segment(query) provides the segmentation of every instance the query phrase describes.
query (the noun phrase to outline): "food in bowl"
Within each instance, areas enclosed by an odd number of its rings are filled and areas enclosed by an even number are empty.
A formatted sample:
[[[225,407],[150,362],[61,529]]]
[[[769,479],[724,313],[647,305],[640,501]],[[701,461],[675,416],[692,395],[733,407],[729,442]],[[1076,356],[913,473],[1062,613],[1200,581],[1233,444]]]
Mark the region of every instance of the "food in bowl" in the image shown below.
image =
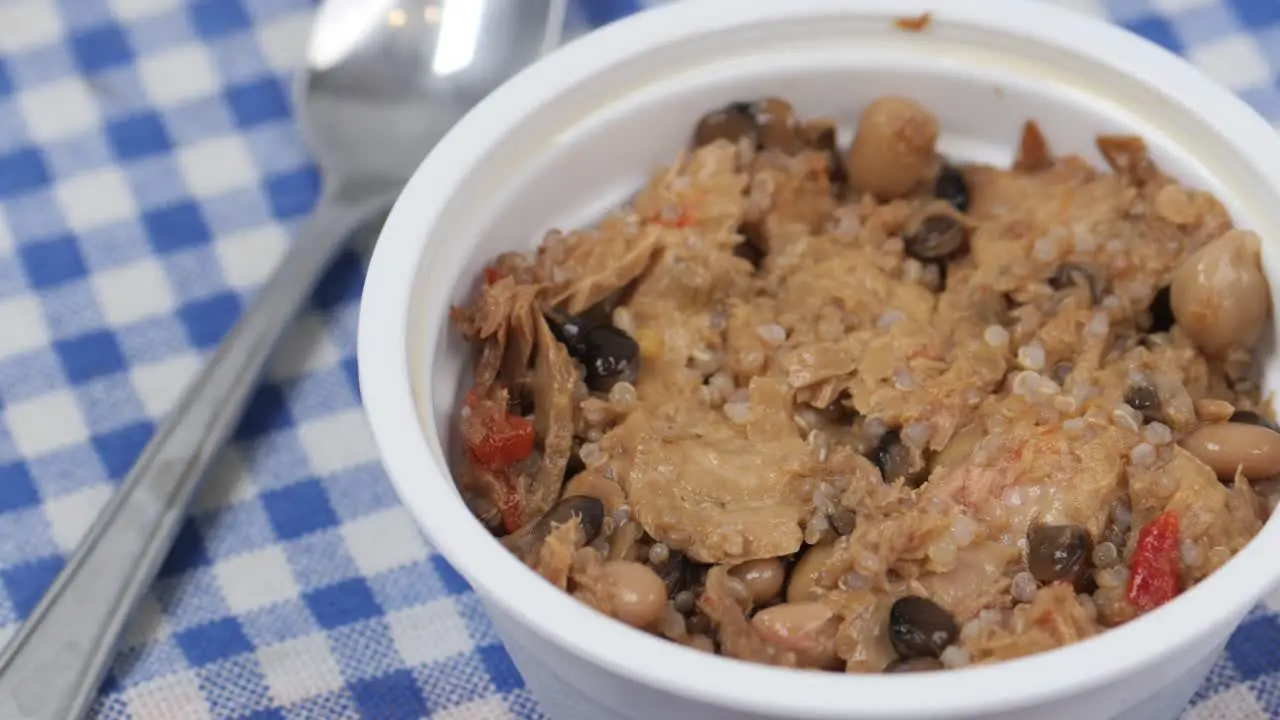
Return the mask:
[[[856,672],[919,671],[998,661],[1066,645],[1155,609],[1219,568],[1258,532],[1274,504],[1280,440],[1248,371],[1272,306],[1255,234],[1236,228],[1217,199],[1162,175],[1137,137],[1098,137],[1108,173],[1075,156],[1055,157],[1035,123],[1028,121],[1011,168],[954,163],[937,152],[938,122],[928,109],[905,97],[882,97],[865,107],[849,147],[839,148],[832,119],[801,120],[788,102],[770,97],[714,109],[696,123],[691,147],[620,209],[588,229],[549,232],[535,254],[506,253],[493,261],[473,302],[454,311],[454,322],[478,348],[473,383],[458,414],[466,451],[458,486],[472,511],[545,579],[620,621],[696,648],[771,664]]]

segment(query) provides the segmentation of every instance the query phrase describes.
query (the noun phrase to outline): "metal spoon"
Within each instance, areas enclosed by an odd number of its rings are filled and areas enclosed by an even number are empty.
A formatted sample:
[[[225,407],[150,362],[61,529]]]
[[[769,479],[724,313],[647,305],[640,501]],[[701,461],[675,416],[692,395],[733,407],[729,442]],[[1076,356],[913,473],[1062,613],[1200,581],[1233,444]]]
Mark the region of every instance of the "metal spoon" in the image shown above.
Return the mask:
[[[566,0],[329,0],[319,10],[308,46],[306,72],[299,84],[296,103],[299,120],[326,180],[320,201],[277,270],[157,431],[32,615],[0,655],[0,718],[7,720],[67,720],[81,716],[93,700],[128,618],[168,551],[202,475],[237,422],[272,347],[327,266],[357,228],[388,208],[422,157],[465,112],[508,77],[560,42]]]

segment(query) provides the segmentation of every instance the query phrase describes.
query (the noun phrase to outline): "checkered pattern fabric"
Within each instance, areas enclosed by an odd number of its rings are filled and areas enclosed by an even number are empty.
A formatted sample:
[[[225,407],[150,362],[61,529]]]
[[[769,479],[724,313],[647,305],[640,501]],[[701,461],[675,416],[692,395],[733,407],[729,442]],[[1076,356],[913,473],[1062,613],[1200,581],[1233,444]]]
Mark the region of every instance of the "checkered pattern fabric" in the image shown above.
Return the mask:
[[[166,411],[286,248],[292,230],[315,201],[318,175],[290,115],[289,76],[299,65],[314,5],[307,0],[1,0],[0,28],[0,642],[10,637],[35,604]],[[359,405],[354,362],[356,307],[363,276],[363,255],[352,250],[328,273],[277,353],[243,423],[194,506],[177,543],[126,636],[92,713],[102,719],[293,718],[542,718],[468,586],[423,540],[382,475]],[[1274,0],[1072,0],[1086,11],[1102,14],[1190,58],[1272,118],[1280,120],[1280,5]],[[1186,715],[1189,720],[1280,717],[1280,618],[1264,606],[1248,617]],[[641,0],[577,0],[575,27],[599,25],[647,4]]]

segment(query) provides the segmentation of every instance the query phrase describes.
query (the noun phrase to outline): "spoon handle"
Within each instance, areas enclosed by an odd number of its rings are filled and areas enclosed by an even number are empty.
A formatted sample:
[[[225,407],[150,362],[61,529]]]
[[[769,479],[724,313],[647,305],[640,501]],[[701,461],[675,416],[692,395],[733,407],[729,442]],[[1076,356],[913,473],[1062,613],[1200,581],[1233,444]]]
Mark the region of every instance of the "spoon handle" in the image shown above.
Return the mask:
[[[7,720],[70,720],[81,717],[94,698],[129,616],[167,554],[202,475],[238,421],[271,349],[336,253],[364,219],[389,204],[393,196],[382,195],[358,205],[322,201],[302,227],[279,268],[227,336],[148,443],[120,487],[105,506],[24,626],[0,654],[0,718]]]

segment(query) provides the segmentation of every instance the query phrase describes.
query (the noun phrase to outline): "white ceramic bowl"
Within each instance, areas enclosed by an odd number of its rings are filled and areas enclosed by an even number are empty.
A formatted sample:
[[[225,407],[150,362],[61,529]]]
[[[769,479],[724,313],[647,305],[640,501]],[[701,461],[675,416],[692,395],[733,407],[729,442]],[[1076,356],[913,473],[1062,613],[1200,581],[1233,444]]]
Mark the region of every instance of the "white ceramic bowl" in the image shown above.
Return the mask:
[[[505,250],[533,248],[545,229],[587,223],[631,194],[654,168],[672,161],[702,111],[734,99],[774,93],[789,99],[806,115],[825,114],[845,121],[844,142],[862,105],[889,91],[913,96],[937,112],[944,130],[943,151],[971,159],[1008,163],[1023,120],[1036,117],[1056,150],[1080,152],[1099,161],[1092,142],[1098,132],[1135,132],[1146,138],[1163,169],[1219,195],[1239,222],[1273,241],[1280,236],[1280,139],[1245,104],[1177,58],[1134,36],[1087,17],[1021,0],[922,3],[906,0],[687,0],[617,23],[567,46],[507,83],[465,118],[419,167],[385,224],[366,283],[359,332],[359,368],[365,406],[392,482],[432,543],[475,588],[518,667],[551,717],[570,718],[1023,718],[1075,720],[1171,718],[1184,706],[1244,613],[1280,579],[1280,523],[1273,522],[1226,567],[1166,607],[1084,643],[996,666],[920,675],[840,675],[779,669],[703,654],[636,631],[584,607],[519,564],[471,517],[453,486],[448,459],[456,438],[454,412],[470,355],[447,321],[450,304],[464,302],[486,261]],[[934,9],[933,23],[923,33],[903,33],[892,20]],[[1280,289],[1274,245],[1264,251],[1272,286]],[[1264,383],[1275,388],[1280,361],[1264,367]]]

